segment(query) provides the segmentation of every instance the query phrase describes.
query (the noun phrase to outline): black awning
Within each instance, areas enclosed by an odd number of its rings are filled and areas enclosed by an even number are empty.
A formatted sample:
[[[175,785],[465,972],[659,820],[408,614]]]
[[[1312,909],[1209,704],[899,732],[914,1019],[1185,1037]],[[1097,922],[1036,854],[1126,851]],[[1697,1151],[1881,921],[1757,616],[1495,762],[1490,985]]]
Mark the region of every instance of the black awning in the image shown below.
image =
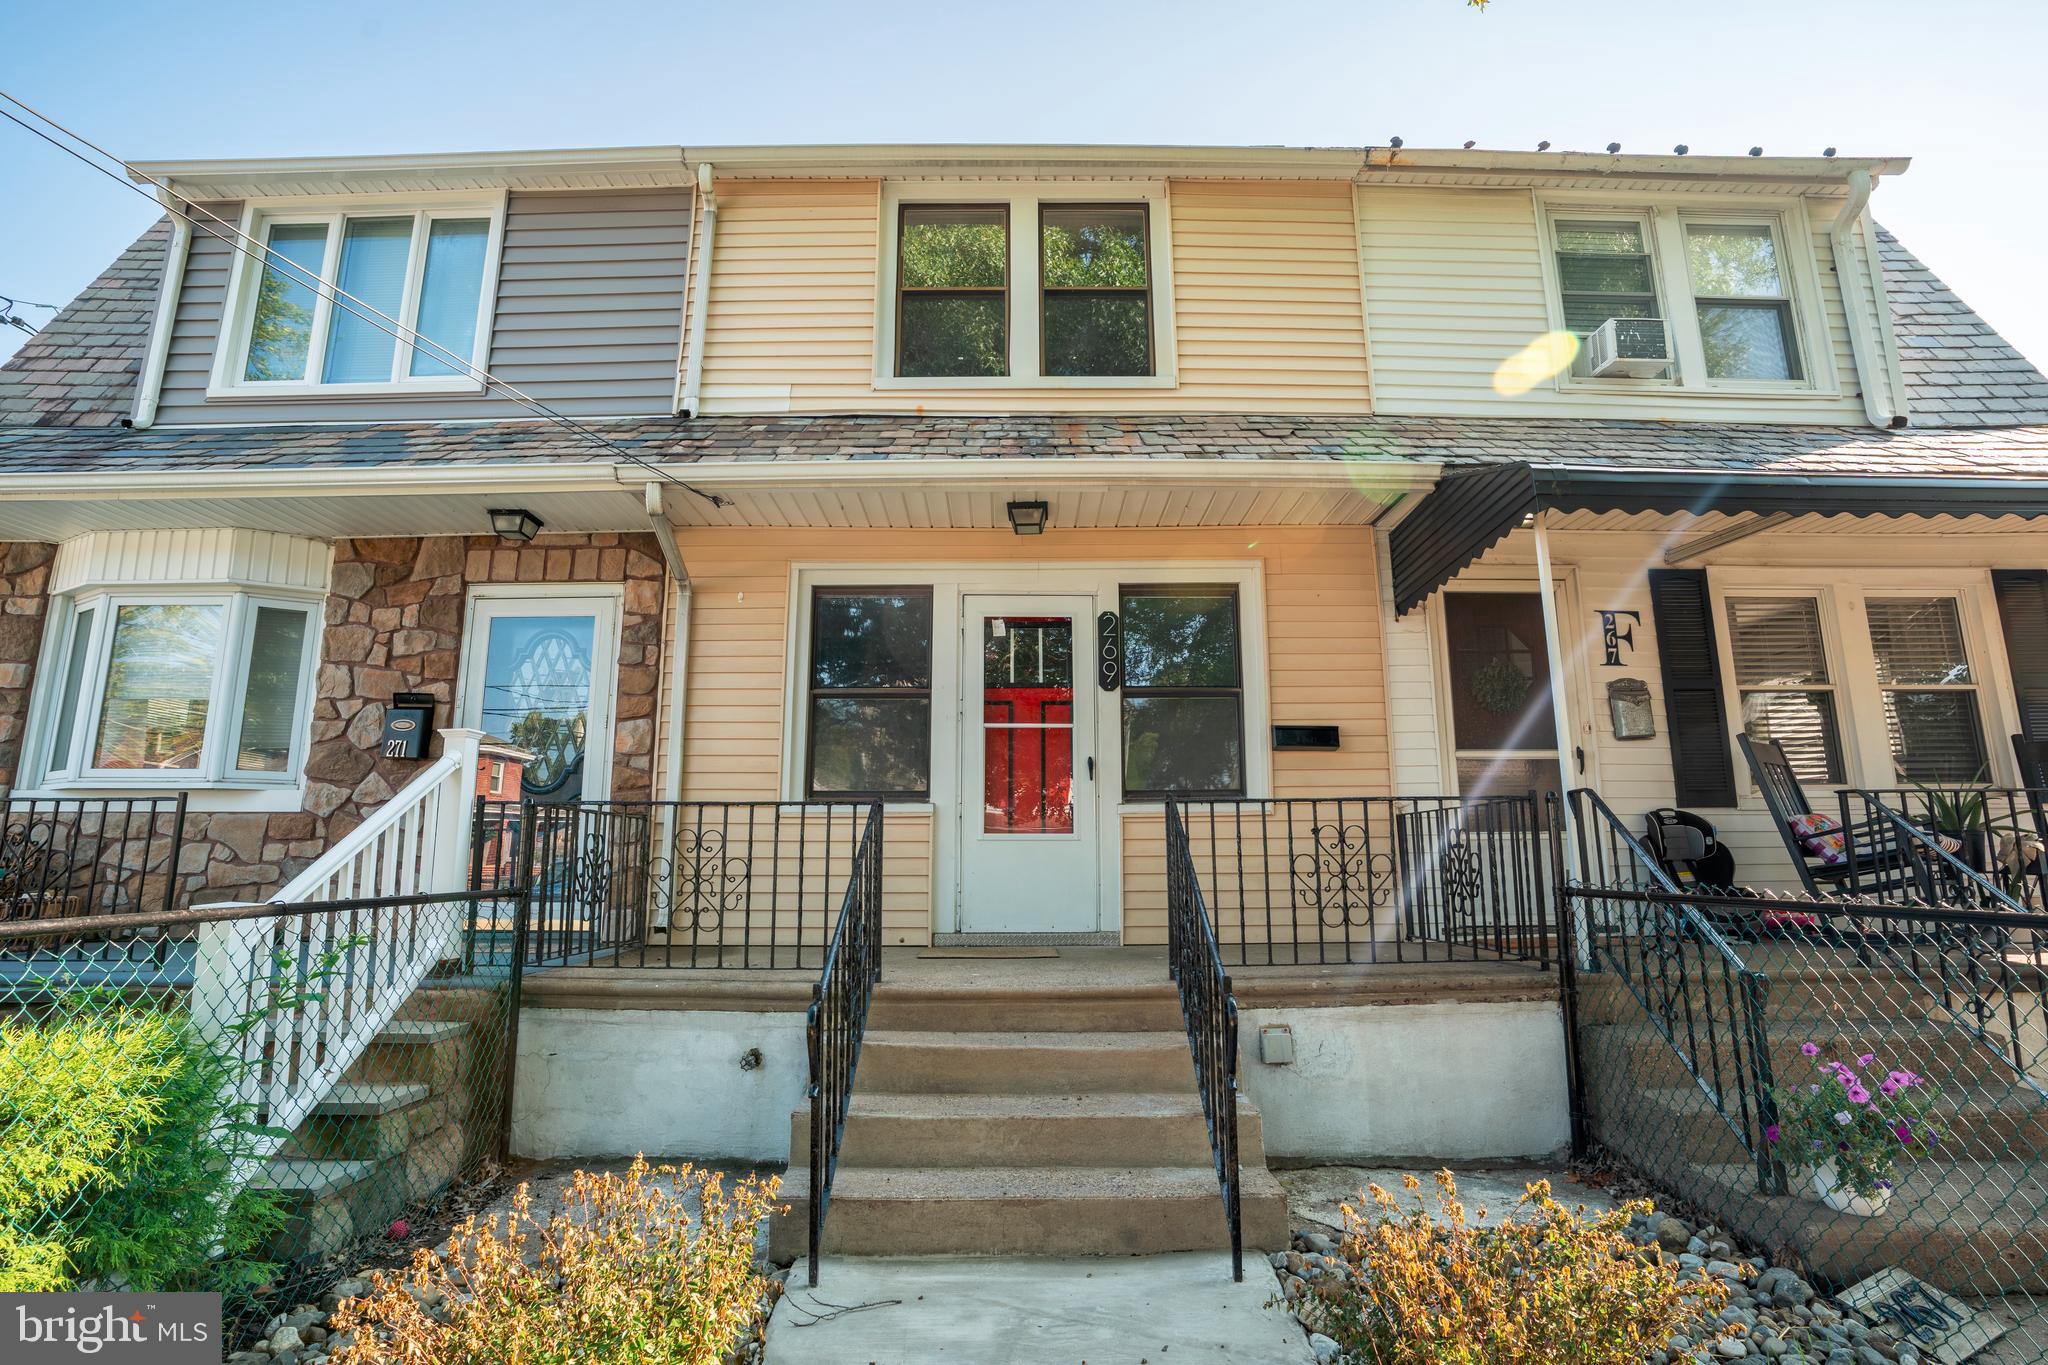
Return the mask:
[[[1638,469],[1506,464],[1449,471],[1415,509],[1389,531],[1390,567],[1397,616],[1406,614],[1539,510],[1705,514],[1773,513],[1886,516],[1927,515],[2048,517],[2048,482],[2033,480],[1788,474],[1707,469]]]

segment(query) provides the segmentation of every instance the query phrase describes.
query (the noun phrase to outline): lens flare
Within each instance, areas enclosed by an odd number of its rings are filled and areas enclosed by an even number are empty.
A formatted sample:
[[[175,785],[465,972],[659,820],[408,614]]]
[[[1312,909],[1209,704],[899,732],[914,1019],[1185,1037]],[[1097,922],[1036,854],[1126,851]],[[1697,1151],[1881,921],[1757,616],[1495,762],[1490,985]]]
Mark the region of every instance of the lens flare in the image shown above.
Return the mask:
[[[1580,351],[1579,337],[1567,331],[1554,331],[1540,335],[1497,367],[1492,382],[1495,393],[1505,397],[1520,396],[1569,369]]]

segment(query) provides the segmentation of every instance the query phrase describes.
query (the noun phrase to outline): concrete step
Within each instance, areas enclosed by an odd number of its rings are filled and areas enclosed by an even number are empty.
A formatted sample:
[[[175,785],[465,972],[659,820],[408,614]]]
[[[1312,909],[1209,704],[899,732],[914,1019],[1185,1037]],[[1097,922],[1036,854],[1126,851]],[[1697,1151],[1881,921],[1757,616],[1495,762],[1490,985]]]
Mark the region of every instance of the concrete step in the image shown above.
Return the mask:
[[[849,1168],[842,1163],[832,1188],[823,1244],[827,1255],[1136,1255],[1228,1247],[1228,1233],[1218,1184],[1211,1167],[1081,1168],[1077,1167]],[[1262,1167],[1247,1167],[1242,1174],[1241,1212],[1246,1253],[1284,1249],[1288,1235],[1285,1197],[1276,1179]],[[810,1195],[808,1167],[792,1166],[780,1194],[791,1210],[772,1224],[770,1255],[779,1261],[805,1253]]]
[[[467,1022],[417,1019],[399,1019],[388,1022],[349,1069],[344,1080],[359,1084],[425,1084],[437,1095],[446,1095],[464,1083],[470,1052],[471,1026]]]
[[[453,1095],[438,1096],[423,1082],[343,1083],[333,1088],[280,1150],[279,1157],[321,1160],[381,1160],[400,1155],[444,1126],[453,1115]]]
[[[1855,1032],[1836,1021],[1767,1020],[1768,1049],[1776,1084],[1801,1083],[1815,1074],[1815,1063],[1800,1052],[1805,1041],[1839,1042],[1851,1054],[1860,1047],[1876,1054],[1883,1065],[1910,1067],[1953,1095],[1972,1092],[2000,1095],[2025,1088],[2017,1073],[1992,1047],[1960,1034],[1960,1029],[1938,1029],[1930,1024],[1890,1031]],[[1643,1085],[1676,1085],[1686,1080],[1684,1066],[1672,1045],[1647,1019],[1636,1023],[1589,1026],[1582,1033],[1582,1050],[1588,1070],[1604,1065],[1625,1066],[1631,1079]],[[1690,1035],[1681,1025],[1676,1034],[1677,1043],[1697,1052],[1700,1069],[1711,1076],[1712,1049],[1718,1045],[1722,1073],[1733,1083],[1732,1035],[1724,1028],[1715,1037],[1703,1026]]]
[[[875,1094],[856,1089],[848,1112],[839,1169],[926,1167],[1114,1167],[1134,1165],[1213,1168],[1212,1150],[1200,1100],[1191,1087],[1178,1094],[987,1095]],[[1262,1124],[1257,1107],[1240,1099],[1238,1106],[1239,1156],[1246,1166],[1264,1167]],[[810,1110],[805,1106],[791,1115],[791,1166],[807,1165],[810,1151]]]
[[[870,1031],[862,1045],[855,1092],[973,1094],[1063,1094],[1128,1091],[1193,1094],[1194,1077],[1188,1043],[1179,1028],[1169,1031],[1055,1032],[1014,1032]]]
[[[253,1188],[277,1192],[283,1200],[288,1221],[273,1240],[272,1254],[326,1256],[341,1253],[362,1238],[383,1231],[405,1206],[407,1197],[402,1163],[361,1159],[324,1159],[282,1157],[271,1160],[251,1178]]]
[[[2048,1102],[2030,1094],[2001,1097],[1959,1096],[1938,1106],[1942,1138],[1936,1145],[1937,1161],[1972,1160],[2041,1161],[2048,1156]],[[1732,1129],[1714,1111],[1708,1098],[1695,1087],[1647,1087],[1629,1092],[1622,1112],[1602,1121],[1626,1125],[1643,1142],[1665,1142],[1694,1161],[1712,1164],[1740,1164],[1751,1159]],[[1780,1152],[1779,1157],[1795,1160],[1797,1153]]]
[[[926,984],[893,986],[886,975],[876,990],[869,1021],[870,1030],[944,1032],[1099,1032],[1180,1031],[1183,1027],[1177,993],[1163,970],[1157,985],[1112,987],[1094,986],[994,989],[983,987],[942,987]]]

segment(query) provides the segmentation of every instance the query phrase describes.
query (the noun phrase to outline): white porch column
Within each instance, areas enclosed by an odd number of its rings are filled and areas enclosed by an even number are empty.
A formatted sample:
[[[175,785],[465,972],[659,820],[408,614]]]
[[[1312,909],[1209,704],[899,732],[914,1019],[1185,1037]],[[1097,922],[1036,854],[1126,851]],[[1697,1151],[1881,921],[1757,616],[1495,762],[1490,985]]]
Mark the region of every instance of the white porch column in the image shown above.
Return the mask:
[[[1578,774],[1560,623],[1556,600],[1556,588],[1546,526],[1547,510],[1538,509],[1533,527],[1537,577],[1544,629],[1547,666],[1550,679],[1554,729],[1560,770],[1563,867],[1553,870],[1555,876],[1568,877],[1577,850],[1575,814],[1567,795],[1577,783]],[[1589,965],[1585,949],[1587,925],[1583,913],[1575,915],[1574,938],[1578,947],[1579,967]]]
[[[431,853],[433,863],[425,885],[434,892],[461,892],[469,889],[473,800],[480,745],[485,736],[480,730],[461,728],[440,729],[444,757],[455,760],[457,770],[437,813]]]

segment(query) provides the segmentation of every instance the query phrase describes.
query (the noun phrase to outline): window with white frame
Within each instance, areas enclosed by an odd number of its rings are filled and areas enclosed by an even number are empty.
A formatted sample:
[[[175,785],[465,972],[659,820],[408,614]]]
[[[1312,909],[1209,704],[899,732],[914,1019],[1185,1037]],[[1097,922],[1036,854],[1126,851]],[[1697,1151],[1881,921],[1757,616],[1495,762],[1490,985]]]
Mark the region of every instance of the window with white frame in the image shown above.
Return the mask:
[[[1921,783],[1976,783],[1988,780],[1988,762],[1980,716],[1977,682],[1967,655],[1958,600],[1951,596],[1869,597],[1866,608],[1892,758],[1900,780]]]
[[[238,592],[165,592],[109,591],[57,598],[60,623],[50,657],[63,661],[43,717],[42,782],[143,786],[256,786],[295,782],[302,762],[318,628],[318,601]]]
[[[1745,732],[1754,740],[1778,743],[1801,780],[1837,785],[1845,780],[1835,684],[1829,668],[1819,600],[1811,596],[1759,597],[1729,597],[1725,604],[1730,656]]]
[[[1171,352],[1163,244],[1164,195],[1155,185],[1099,185],[1100,196],[1082,197],[1003,184],[964,184],[951,194],[888,190],[883,256],[888,301],[877,322],[889,334],[878,351],[877,384],[899,386],[994,383],[998,386],[1157,384],[1171,382]]]
[[[1755,388],[1806,388],[1812,368],[1804,356],[1799,307],[1784,231],[1775,212],[1736,216],[1689,212],[1668,204],[1624,211],[1559,204],[1550,209],[1551,248],[1561,326],[1582,341],[1608,320],[1662,319],[1674,363],[1650,375],[1620,382]],[[1573,371],[1581,381],[1589,377],[1582,358]]]
[[[477,387],[469,367],[481,368],[488,339],[489,309],[501,215],[494,206],[469,204],[416,209],[366,208],[317,213],[279,212],[252,217],[248,232],[264,247],[261,258],[241,261],[229,327],[214,374],[214,391],[256,395],[280,391],[457,390]]]

